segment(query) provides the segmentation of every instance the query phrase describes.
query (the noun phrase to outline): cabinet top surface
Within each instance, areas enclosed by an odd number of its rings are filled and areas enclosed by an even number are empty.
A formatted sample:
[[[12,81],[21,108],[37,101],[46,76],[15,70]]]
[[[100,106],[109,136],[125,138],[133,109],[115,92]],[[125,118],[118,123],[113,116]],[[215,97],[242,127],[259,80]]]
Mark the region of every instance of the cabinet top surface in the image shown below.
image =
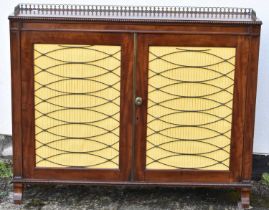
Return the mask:
[[[194,23],[215,23],[238,24],[261,24],[261,21],[257,18],[254,10],[249,8],[212,7],[186,7],[142,6],[117,6],[109,5],[111,6],[99,5],[75,5],[53,4],[20,4],[15,7],[13,14],[8,17],[11,19],[40,20],[56,20],[101,21],[149,22]]]

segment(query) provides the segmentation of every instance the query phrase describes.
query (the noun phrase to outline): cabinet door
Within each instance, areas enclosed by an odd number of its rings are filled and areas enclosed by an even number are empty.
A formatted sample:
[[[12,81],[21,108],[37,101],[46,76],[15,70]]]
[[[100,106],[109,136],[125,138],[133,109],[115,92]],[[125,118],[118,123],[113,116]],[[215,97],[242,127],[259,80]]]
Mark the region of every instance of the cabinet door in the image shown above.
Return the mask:
[[[132,76],[132,37],[127,34],[91,33],[72,32],[22,32],[22,92],[23,102],[22,106],[23,112],[23,164],[24,174],[26,178],[63,180],[61,179],[84,180],[127,180],[130,173],[130,154],[132,103],[132,80],[126,79]]]
[[[148,181],[169,182],[233,182],[240,181],[242,162],[243,128],[245,89],[246,80],[244,69],[247,65],[248,42],[242,37],[236,36],[214,35],[148,35],[144,34],[138,36],[138,63],[136,75],[136,96],[142,97],[144,103],[136,108],[136,155],[137,159],[136,166],[136,179]]]

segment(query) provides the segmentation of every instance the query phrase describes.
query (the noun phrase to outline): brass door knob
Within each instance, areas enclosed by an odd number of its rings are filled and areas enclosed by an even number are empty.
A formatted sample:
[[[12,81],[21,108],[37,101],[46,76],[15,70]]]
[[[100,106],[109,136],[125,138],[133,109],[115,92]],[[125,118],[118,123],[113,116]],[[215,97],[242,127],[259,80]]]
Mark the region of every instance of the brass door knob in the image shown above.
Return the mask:
[[[138,106],[142,105],[142,98],[140,97],[136,97],[135,100],[135,104]]]

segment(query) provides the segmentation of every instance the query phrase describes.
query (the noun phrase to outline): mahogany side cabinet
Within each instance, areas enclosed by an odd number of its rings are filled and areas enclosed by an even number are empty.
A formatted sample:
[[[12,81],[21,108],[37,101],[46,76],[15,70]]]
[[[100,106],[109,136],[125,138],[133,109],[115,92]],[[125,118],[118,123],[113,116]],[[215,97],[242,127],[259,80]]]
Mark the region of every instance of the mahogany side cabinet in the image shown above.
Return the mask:
[[[252,9],[240,8],[113,6],[58,5],[20,4],[9,17],[10,23],[11,55],[14,170],[14,202],[21,203],[24,184],[49,183],[120,185],[143,185],[236,188],[241,192],[241,204],[244,208],[249,206],[250,200],[253,137],[258,61],[260,29],[261,23]]]

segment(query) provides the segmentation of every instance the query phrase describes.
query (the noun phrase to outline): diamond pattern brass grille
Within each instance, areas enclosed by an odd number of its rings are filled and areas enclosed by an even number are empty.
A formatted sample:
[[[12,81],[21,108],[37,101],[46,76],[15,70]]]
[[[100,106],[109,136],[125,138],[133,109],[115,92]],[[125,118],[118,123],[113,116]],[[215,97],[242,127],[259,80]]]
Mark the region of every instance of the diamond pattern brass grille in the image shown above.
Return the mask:
[[[35,115],[36,167],[74,167],[97,168],[119,168],[119,138],[120,94],[120,70],[121,50],[121,46],[83,45],[34,44],[34,49]]]
[[[235,61],[235,48],[192,47],[177,47],[149,46],[149,53],[148,99],[147,124],[147,134],[146,169],[184,169],[207,170],[229,170],[232,114]]]

